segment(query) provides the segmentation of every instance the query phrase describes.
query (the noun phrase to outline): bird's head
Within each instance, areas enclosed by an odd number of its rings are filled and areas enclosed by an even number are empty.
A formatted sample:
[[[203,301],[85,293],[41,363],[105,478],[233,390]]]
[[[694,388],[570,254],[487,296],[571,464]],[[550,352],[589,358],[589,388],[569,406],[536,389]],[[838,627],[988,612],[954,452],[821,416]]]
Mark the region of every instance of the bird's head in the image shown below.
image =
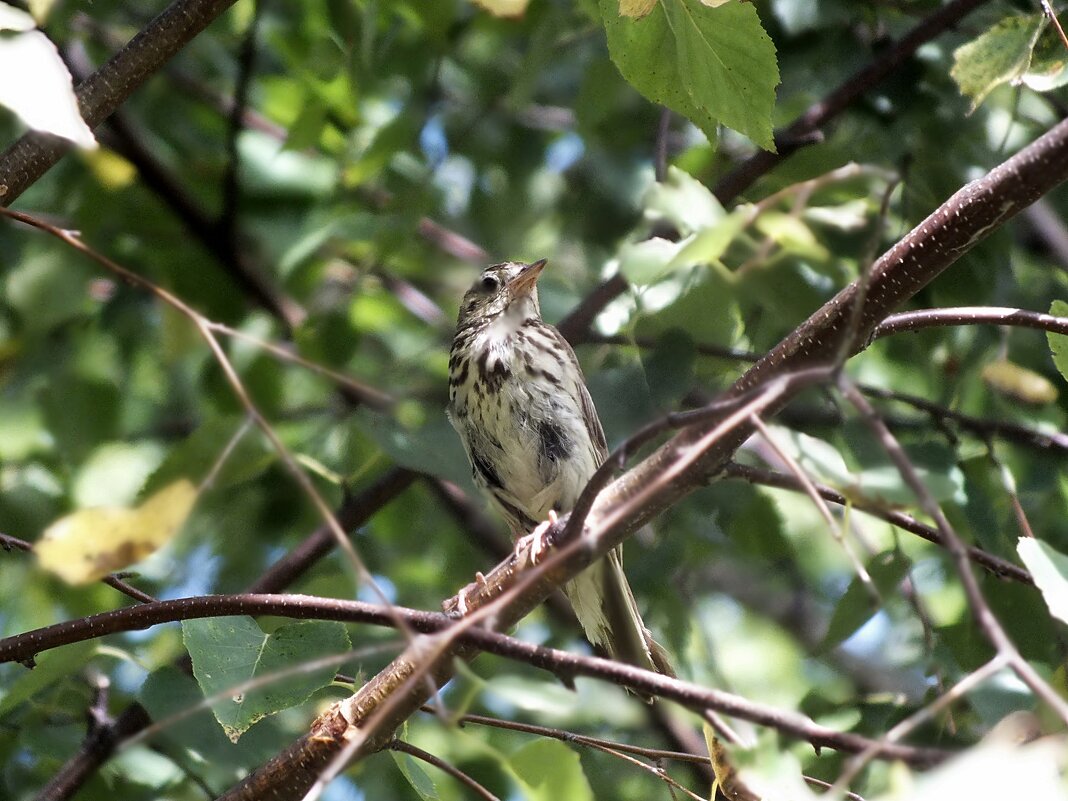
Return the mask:
[[[539,275],[548,260],[542,259],[532,263],[508,262],[492,265],[484,270],[464,296],[460,307],[459,324],[460,328],[481,322],[488,322],[507,312],[524,317],[531,316],[540,317],[540,311],[536,283]]]

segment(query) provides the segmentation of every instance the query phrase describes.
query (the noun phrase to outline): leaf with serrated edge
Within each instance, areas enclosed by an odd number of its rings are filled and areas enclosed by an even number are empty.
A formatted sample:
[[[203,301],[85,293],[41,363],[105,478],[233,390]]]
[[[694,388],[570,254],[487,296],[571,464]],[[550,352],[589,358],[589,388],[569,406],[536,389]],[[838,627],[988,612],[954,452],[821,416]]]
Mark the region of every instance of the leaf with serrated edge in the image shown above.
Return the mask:
[[[686,0],[661,0],[647,16],[637,21],[619,16],[617,0],[600,0],[600,8],[606,31],[610,56],[625,79],[646,97],[684,115],[715,141],[717,126],[722,123],[742,133],[767,150],[773,149],[771,118],[775,97],[774,90],[779,81],[774,46],[762,27],[752,4],[732,3],[714,9]]]
[[[245,682],[274,675],[318,658],[344,653],[351,647],[344,624],[328,621],[306,621],[282,625],[268,636],[251,617],[230,617],[182,621],[183,638],[192,661],[194,675],[205,696],[230,693],[229,697],[212,705],[212,711],[229,739],[234,742],[257,721],[307,700],[314,692],[330,683],[335,675],[336,665],[326,665],[292,674],[253,689],[237,689]]]

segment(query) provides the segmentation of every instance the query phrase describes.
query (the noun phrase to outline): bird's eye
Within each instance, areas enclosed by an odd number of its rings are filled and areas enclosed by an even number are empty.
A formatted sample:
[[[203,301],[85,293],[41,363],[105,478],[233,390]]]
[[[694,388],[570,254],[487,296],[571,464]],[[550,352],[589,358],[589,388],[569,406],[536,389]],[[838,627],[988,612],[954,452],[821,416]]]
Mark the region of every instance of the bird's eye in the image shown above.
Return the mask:
[[[496,290],[499,285],[498,279],[492,275],[485,275],[478,284],[481,290],[488,293]]]

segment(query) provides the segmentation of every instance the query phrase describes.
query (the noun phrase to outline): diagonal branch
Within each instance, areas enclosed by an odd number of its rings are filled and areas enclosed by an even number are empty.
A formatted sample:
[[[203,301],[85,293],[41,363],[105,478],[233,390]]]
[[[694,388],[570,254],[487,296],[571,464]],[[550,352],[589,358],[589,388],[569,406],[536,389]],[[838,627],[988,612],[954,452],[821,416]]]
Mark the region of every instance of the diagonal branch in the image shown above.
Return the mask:
[[[732,397],[744,395],[759,386],[773,386],[794,371],[830,362],[843,347],[852,353],[863,348],[875,327],[899,304],[911,297],[990,233],[1068,177],[1068,121],[1061,123],[982,178],[965,186],[874,263],[860,310],[854,315],[858,287],[854,283],[839,293],[754,366],[729,390]],[[488,576],[482,590],[469,600],[475,609],[520,583],[524,586],[496,610],[495,625],[506,628],[535,607],[553,587],[577,575],[584,566],[616,545],[662,510],[675,503],[715,475],[752,429],[745,423],[723,434],[714,421],[697,423],[685,429],[601,493],[592,507],[582,539],[564,544],[567,560],[550,557],[554,569],[533,581],[510,559]],[[320,770],[346,749],[347,734],[359,731],[354,759],[380,748],[391,739],[393,729],[415,712],[425,700],[425,690],[418,678],[428,674],[441,683],[451,675],[453,657],[472,658],[477,649],[455,645],[450,651],[428,655],[425,647],[410,647],[355,694],[321,715],[307,734],[223,797],[229,801],[258,798],[298,799],[319,780]],[[785,405],[797,391],[783,391],[780,384],[773,408]]]

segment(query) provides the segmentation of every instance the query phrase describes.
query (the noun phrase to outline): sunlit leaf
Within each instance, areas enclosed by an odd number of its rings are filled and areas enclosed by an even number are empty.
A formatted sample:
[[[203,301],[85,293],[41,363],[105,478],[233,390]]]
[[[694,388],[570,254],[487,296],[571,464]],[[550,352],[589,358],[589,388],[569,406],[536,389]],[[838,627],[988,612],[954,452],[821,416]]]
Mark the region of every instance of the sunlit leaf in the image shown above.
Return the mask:
[[[525,11],[530,0],[472,0],[475,4],[480,6],[495,16],[504,17],[514,17],[521,16]]]
[[[971,97],[973,111],[996,86],[1018,80],[1026,73],[1031,61],[1032,50],[1039,36],[1046,25],[1046,18],[1041,12],[1025,16],[1011,16],[999,22],[977,38],[954,51],[954,64],[950,72],[964,94]]]
[[[658,0],[619,0],[619,12],[621,16],[638,19],[648,14],[652,9]]]
[[[0,81],[0,104],[10,109],[32,128],[66,138],[82,148],[96,148],[96,140],[81,116],[74,93],[70,75],[55,46],[41,31],[35,29],[36,23],[32,16],[6,4],[0,4],[0,74],[8,76],[8,80]]]
[[[646,216],[653,221],[666,220],[683,236],[706,229],[722,220],[726,213],[722,205],[705,185],[683,170],[669,166],[666,181],[652,184],[646,194],[644,202]]]
[[[1017,546],[1018,553],[1033,577],[1053,615],[1068,624],[1068,557],[1054,549],[1047,543],[1036,538],[1019,538]]]
[[[622,245],[619,252],[619,270],[629,283],[639,286],[655,282],[666,274],[682,247],[682,243],[656,237]]]
[[[42,567],[71,584],[80,584],[96,580],[144,559],[176,535],[192,509],[197,493],[192,483],[183,478],[165,487],[135,508],[112,507],[83,509],[66,516],[50,525],[34,548]]]
[[[1068,49],[1053,26],[1047,26],[1039,36],[1032,52],[1032,57],[1026,73],[1021,78],[1022,83],[1035,91],[1046,92],[1059,88],[1068,82]]]
[[[1027,801],[1064,801],[1064,786],[1062,776],[1065,749],[1064,743],[1056,738],[1045,738],[1027,745],[1001,743],[982,744],[926,773],[918,775],[907,781],[897,781],[892,792],[878,797],[878,801],[940,801],[950,797],[981,801],[996,801],[1017,796],[1022,781],[1026,783]]]

